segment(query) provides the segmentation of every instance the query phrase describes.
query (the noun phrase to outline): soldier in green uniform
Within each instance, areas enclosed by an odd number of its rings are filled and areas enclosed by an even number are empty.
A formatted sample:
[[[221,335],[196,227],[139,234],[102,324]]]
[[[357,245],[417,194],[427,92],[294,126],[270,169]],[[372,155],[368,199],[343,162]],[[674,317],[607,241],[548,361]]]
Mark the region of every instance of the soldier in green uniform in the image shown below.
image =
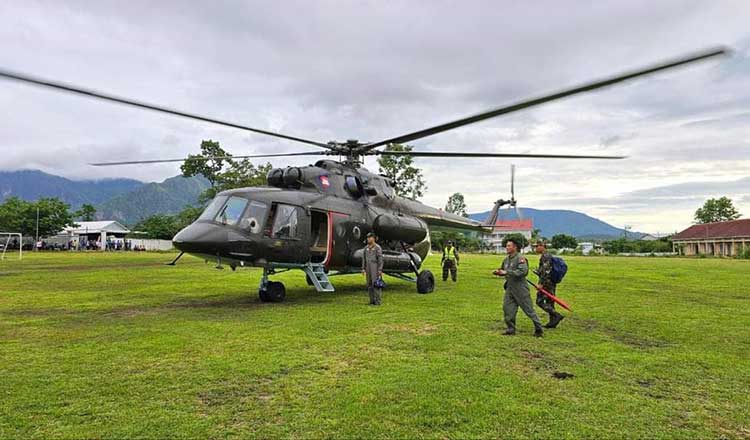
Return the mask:
[[[549,293],[556,295],[556,285],[552,279],[552,257],[546,249],[546,245],[543,240],[538,240],[535,245],[535,252],[540,255],[539,266],[534,272],[539,278],[539,285]],[[548,328],[555,328],[565,317],[554,309],[554,301],[547,296],[540,292],[537,292],[536,303],[541,309],[548,313],[549,317],[549,322],[543,327]]]
[[[362,272],[366,278],[370,300],[370,305],[381,305],[382,289],[375,286],[375,282],[381,278],[383,273],[383,259],[382,248],[376,242],[376,235],[371,232],[367,234],[367,244],[364,249],[362,260]]]
[[[455,249],[453,241],[448,241],[447,246],[444,248],[441,262],[442,266],[442,277],[443,281],[447,281],[449,271],[453,282],[457,282],[457,269],[459,261],[459,256],[456,249]]]
[[[515,321],[519,306],[527,316],[531,319],[534,324],[535,330],[534,336],[539,337],[543,336],[542,324],[534,310],[526,279],[529,269],[527,259],[518,252],[521,246],[515,239],[511,238],[506,241],[507,257],[503,260],[502,267],[495,273],[506,278],[505,285],[505,293],[503,305],[504,318],[507,328],[504,335],[514,335],[516,331]]]

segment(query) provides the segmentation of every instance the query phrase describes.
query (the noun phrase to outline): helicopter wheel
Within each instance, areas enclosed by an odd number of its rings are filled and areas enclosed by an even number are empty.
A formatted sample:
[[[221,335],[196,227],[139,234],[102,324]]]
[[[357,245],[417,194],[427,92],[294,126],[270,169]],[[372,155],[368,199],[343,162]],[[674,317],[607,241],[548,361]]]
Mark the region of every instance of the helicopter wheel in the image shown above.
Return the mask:
[[[417,283],[416,281],[417,289],[418,294],[425,294],[433,292],[435,283],[434,277],[431,271],[425,270],[420,273],[417,277]]]
[[[266,290],[259,290],[259,296],[262,302],[282,302],[285,298],[285,288],[283,283],[274,281],[269,281],[266,286]]]

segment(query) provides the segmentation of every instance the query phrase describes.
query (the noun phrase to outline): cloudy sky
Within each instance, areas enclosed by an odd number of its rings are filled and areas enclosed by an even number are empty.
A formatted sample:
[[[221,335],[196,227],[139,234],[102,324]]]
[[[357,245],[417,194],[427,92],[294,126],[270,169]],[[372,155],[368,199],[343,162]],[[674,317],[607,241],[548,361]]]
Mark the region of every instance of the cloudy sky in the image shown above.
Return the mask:
[[[0,68],[19,71],[193,112],[320,141],[354,139],[376,141],[552,91],[716,45],[733,47],[733,57],[702,63],[415,141],[412,145],[420,151],[441,150],[578,154],[626,154],[624,161],[513,160],[517,167],[517,196],[525,207],[577,209],[614,224],[648,232],[671,232],[689,226],[694,211],[707,197],[729,195],[747,217],[750,209],[750,2],[694,1],[501,2],[446,1],[374,2],[356,1],[206,2],[190,1],[0,1]],[[155,182],[178,173],[178,164],[94,169],[86,164],[97,161],[181,157],[198,149],[201,139],[216,139],[233,154],[315,150],[303,145],[0,80],[0,170],[37,169],[72,178],[129,177]],[[441,207],[452,192],[464,192],[471,212],[488,210],[496,198],[508,196],[509,161],[500,159],[418,159],[429,186],[424,202]],[[308,164],[312,159],[275,160],[274,165]],[[365,165],[378,168],[372,158]]]

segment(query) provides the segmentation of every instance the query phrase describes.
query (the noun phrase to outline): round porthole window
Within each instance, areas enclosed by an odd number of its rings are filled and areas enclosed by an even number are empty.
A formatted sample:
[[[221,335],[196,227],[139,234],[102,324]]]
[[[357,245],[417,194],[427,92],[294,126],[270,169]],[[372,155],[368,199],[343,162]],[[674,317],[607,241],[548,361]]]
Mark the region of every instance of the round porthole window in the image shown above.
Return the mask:
[[[359,227],[358,226],[354,226],[354,227],[352,230],[352,234],[355,239],[360,239],[361,235],[361,231]]]
[[[260,224],[256,218],[252,217],[251,218],[247,218],[243,221],[245,225],[246,228],[252,233],[259,233],[260,231]]]

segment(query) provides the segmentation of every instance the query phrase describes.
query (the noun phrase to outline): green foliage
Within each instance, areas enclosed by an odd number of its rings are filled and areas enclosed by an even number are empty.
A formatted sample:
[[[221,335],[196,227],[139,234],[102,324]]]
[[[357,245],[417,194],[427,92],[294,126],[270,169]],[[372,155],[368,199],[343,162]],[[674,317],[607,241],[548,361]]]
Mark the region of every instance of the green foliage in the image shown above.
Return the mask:
[[[222,191],[235,188],[260,186],[265,184],[267,175],[272,170],[272,166],[269,162],[264,165],[255,166],[247,159],[243,159],[239,161],[233,160],[229,160],[227,169],[218,174],[215,185],[205,191],[201,196],[200,201],[204,203],[212,199],[218,193]]]
[[[695,221],[700,224],[725,221],[738,219],[740,215],[729,198],[725,197],[723,197],[716,199],[712,198],[706,201],[703,206],[695,212]]]
[[[661,253],[672,252],[672,246],[668,239],[664,238],[649,241],[645,240],[628,240],[625,236],[618,239],[604,242],[602,246],[605,251],[610,254],[629,253]]]
[[[738,253],[736,258],[741,259],[750,259],[750,247],[743,247]]]
[[[565,234],[557,234],[552,237],[551,242],[551,247],[557,249],[561,249],[565,248],[574,249],[577,247],[578,243],[575,237]]]
[[[135,225],[134,230],[138,232],[142,232],[146,234],[148,238],[170,240],[174,237],[179,230],[174,216],[165,215],[161,214],[157,214],[149,217]]]
[[[190,177],[198,174],[202,175],[214,186],[219,178],[219,174],[227,163],[231,161],[231,155],[221,148],[219,142],[208,140],[201,141],[201,153],[197,155],[189,155],[186,161],[182,164],[181,169],[183,176]]]
[[[193,207],[187,207],[179,213],[173,216],[160,214],[151,216],[135,225],[134,230],[138,232],[144,232],[148,238],[171,240],[179,231],[193,222],[200,216],[203,208]]]
[[[519,310],[517,337],[502,337],[502,279],[491,275],[503,258],[495,255],[462,255],[458,283],[437,281],[435,294],[417,296],[413,283],[390,278],[382,307],[368,307],[361,275],[334,277],[336,294],[315,294],[298,270],[273,275],[287,287],[286,304],[261,304],[255,292],[262,269],[214,270],[201,259],[185,255],[174,269],[162,264],[177,254],[118,252],[25,254],[23,261],[3,260],[0,308],[1,385],[0,438],[395,438],[484,438],[573,439],[577,438],[744,439],[750,417],[750,394],[747,390],[750,313],[742,286],[750,285],[748,262],[726,259],[565,257],[571,270],[556,292],[574,308],[560,327],[535,340],[531,323]],[[424,268],[440,274],[440,255],[427,258]],[[556,371],[575,375],[565,381],[553,378]],[[531,268],[537,267],[537,255],[527,255]]]
[[[19,232],[26,236],[36,236],[37,230],[37,213],[38,215],[38,233],[41,238],[52,236],[62,231],[66,226],[75,225],[73,215],[69,210],[69,205],[56,198],[43,198],[33,202],[28,202],[15,197],[9,197],[0,207],[0,229],[4,232]]]
[[[423,196],[426,186],[421,170],[413,165],[413,158],[410,156],[379,156],[378,161],[380,172],[392,181],[395,192],[399,196],[415,200]],[[392,144],[387,147],[385,151],[404,152],[413,151],[411,146],[396,144]]]
[[[451,231],[440,231],[430,230],[430,240],[433,250],[438,251],[442,251],[447,244],[448,241],[453,241],[456,248],[461,252],[475,252],[481,250],[482,243],[479,238],[459,232]]]
[[[465,217],[469,217],[466,208],[467,208],[463,194],[456,192],[449,197],[445,207],[445,211]]]
[[[181,168],[184,177],[190,177],[196,175],[203,175],[212,185],[200,197],[201,205],[214,198],[216,194],[222,191],[235,188],[260,186],[266,183],[266,177],[272,166],[269,162],[264,165],[255,166],[248,158],[240,160],[233,159],[231,155],[221,148],[219,142],[204,139],[201,144],[201,153],[197,155],[189,155]]]
[[[96,209],[93,205],[89,204],[83,204],[79,210],[74,214],[79,220],[84,221],[92,221],[95,219]]]
[[[529,242],[527,238],[521,233],[511,233],[513,234],[508,234],[504,236],[502,241],[502,245],[505,246],[510,239],[514,239],[518,243],[522,243],[518,250],[520,250],[528,246]]]

